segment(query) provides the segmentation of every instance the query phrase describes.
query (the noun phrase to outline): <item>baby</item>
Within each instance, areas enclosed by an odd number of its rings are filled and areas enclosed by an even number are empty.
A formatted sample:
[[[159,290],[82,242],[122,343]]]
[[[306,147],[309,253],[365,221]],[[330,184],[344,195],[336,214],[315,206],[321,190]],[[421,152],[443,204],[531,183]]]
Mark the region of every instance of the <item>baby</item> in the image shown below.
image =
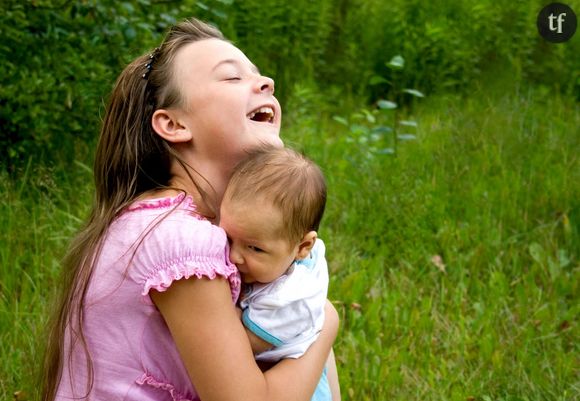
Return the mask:
[[[317,231],[324,212],[326,200],[326,186],[323,174],[315,163],[293,150],[268,148],[253,153],[236,168],[225,192],[220,211],[220,226],[227,232],[230,248],[230,260],[237,265],[246,288],[241,300],[242,319],[258,361],[274,362],[284,358],[299,358],[316,339],[324,322],[324,308],[327,296],[328,275],[324,244],[317,236]],[[331,400],[326,374],[324,374],[313,399],[322,400]]]

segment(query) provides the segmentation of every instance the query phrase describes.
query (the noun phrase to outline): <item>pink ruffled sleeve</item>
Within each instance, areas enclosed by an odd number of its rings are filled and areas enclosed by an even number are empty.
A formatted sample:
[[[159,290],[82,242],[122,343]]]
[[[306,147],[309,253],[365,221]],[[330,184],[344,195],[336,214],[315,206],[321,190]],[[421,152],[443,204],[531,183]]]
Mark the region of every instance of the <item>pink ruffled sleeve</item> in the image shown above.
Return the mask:
[[[158,222],[144,239],[135,256],[135,268],[136,278],[142,285],[142,295],[146,297],[151,289],[162,292],[169,288],[174,281],[193,277],[214,279],[219,276],[225,278],[229,281],[233,303],[237,301],[240,292],[241,282],[239,273],[235,265],[229,261],[227,237],[222,229],[199,217],[184,210],[175,210]]]

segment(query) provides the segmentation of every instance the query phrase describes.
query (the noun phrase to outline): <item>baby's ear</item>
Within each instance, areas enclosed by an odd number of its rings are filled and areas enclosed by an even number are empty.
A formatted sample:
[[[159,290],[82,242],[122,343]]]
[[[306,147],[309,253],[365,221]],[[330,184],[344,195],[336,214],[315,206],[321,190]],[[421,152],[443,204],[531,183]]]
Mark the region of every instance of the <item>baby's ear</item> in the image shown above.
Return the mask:
[[[295,259],[305,259],[310,253],[314,245],[317,238],[317,231],[310,231],[303,236],[298,247],[298,251]]]

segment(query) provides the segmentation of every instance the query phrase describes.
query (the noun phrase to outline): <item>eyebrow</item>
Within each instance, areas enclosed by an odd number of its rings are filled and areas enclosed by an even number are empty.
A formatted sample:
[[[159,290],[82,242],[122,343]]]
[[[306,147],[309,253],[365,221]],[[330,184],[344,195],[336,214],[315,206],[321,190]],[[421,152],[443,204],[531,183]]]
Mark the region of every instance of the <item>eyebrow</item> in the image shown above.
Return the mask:
[[[233,59],[224,59],[219,62],[212,68],[212,72],[219,68],[221,65],[228,64],[232,64],[237,67],[241,66],[241,62],[239,60]],[[250,67],[251,71],[255,73],[260,74],[260,72],[258,68],[252,63],[250,63]]]

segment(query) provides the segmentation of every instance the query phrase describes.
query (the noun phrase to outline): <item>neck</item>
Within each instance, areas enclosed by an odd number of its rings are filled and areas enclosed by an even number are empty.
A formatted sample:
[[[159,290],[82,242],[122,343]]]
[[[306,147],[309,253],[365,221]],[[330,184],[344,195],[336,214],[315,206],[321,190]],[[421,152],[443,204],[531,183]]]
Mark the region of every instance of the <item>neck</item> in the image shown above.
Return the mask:
[[[193,197],[195,204],[199,207],[201,212],[212,216],[217,214],[227,184],[229,173],[221,170],[214,164],[209,161],[202,160],[197,163],[186,166],[187,170],[178,163],[174,161],[171,171],[172,177],[170,181],[170,186],[184,191]]]

